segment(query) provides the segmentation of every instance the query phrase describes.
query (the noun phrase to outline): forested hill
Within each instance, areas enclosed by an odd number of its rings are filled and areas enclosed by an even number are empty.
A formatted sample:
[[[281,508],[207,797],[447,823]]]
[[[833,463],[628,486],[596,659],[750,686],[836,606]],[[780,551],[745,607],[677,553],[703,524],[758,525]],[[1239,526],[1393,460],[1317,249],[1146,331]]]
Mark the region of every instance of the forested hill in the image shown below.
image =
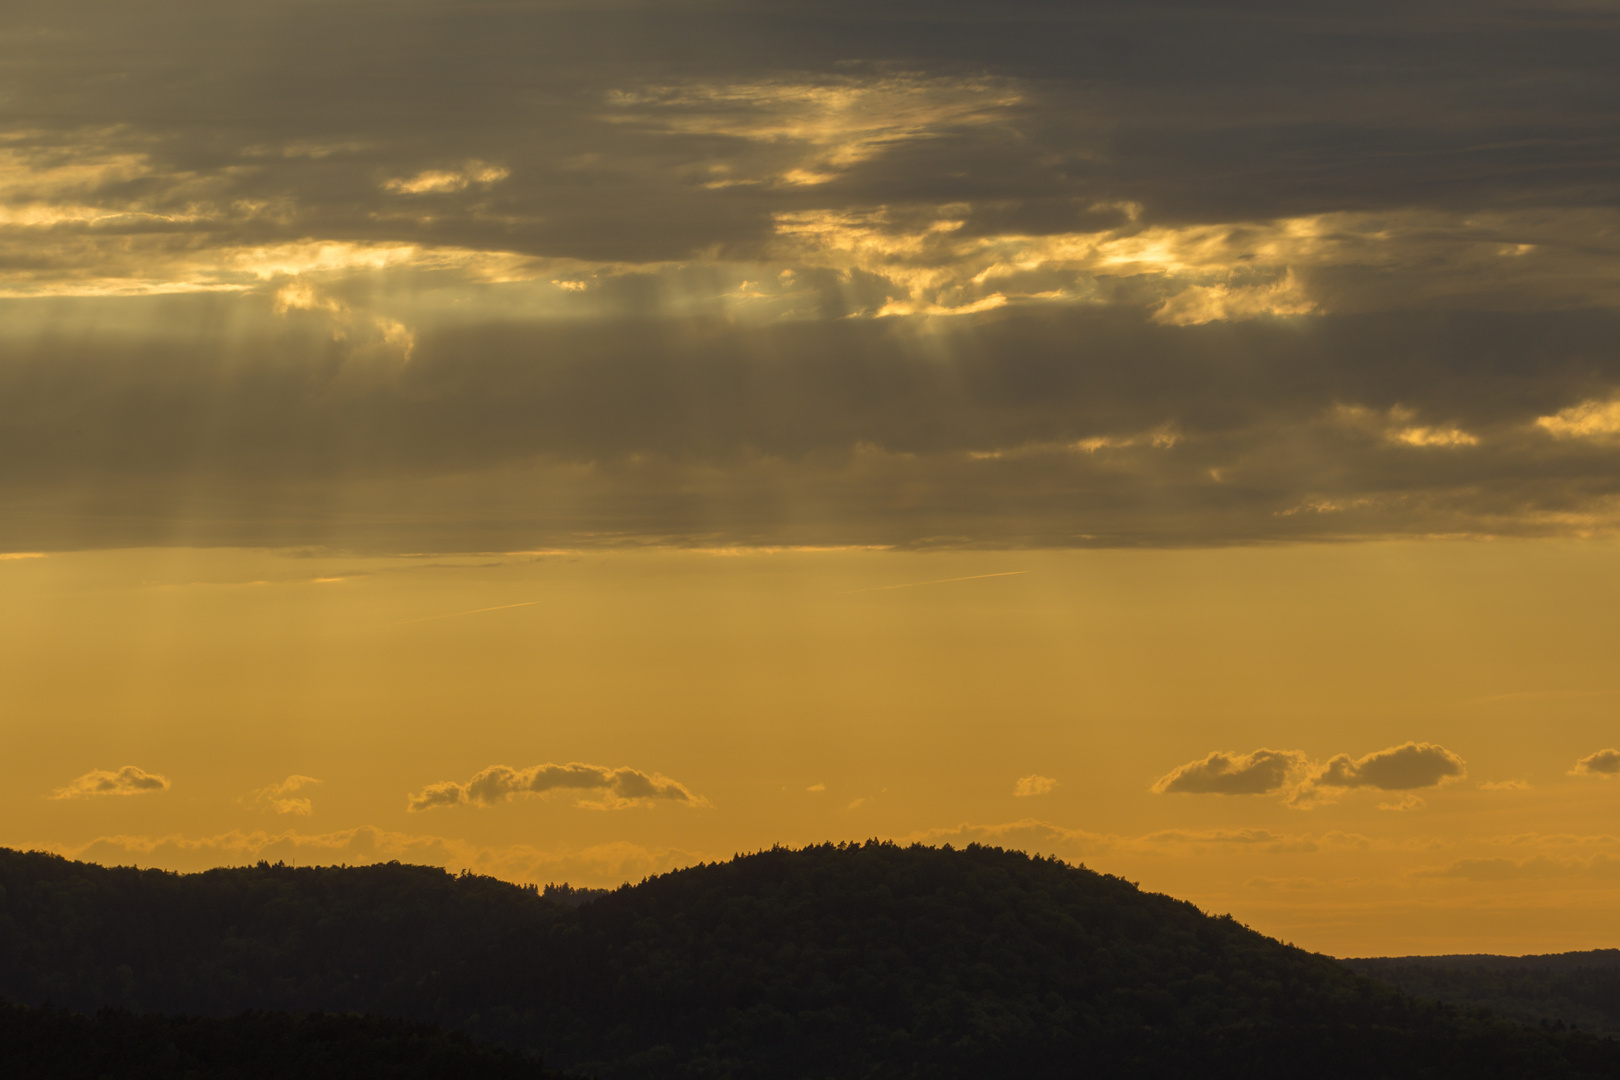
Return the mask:
[[[72,863],[53,856],[0,850],[0,995],[87,1010],[110,1004],[144,1012],[230,1014],[246,1009],[372,1013],[430,1021],[511,1047],[539,1051],[548,1065],[612,1080],[633,1077],[1167,1076],[1190,1077],[1620,1077],[1620,1045],[1581,1034],[1552,1034],[1419,1002],[1341,966],[1111,876],[999,849],[904,847],[875,843],[770,851],[664,875],[572,907],[492,879],[395,864],[353,868],[253,867],[184,875]]]
[[[1489,1008],[1499,1014],[1528,1023],[1573,1024],[1596,1034],[1620,1037],[1620,949],[1601,950],[1515,957],[1484,954],[1366,958],[1343,961],[1353,970],[1385,981],[1411,995],[1443,1001],[1465,1008]]]

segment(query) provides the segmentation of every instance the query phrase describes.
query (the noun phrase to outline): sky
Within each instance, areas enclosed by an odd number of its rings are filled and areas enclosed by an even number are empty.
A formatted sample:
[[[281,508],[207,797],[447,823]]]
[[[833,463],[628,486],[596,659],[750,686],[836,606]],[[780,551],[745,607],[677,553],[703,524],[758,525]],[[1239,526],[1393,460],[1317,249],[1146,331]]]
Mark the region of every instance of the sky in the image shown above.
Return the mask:
[[[996,844],[1060,855],[1333,955],[1544,951],[1620,946],[1620,634],[1620,2],[1463,3],[622,0],[166,0],[144,5],[20,0],[0,10],[0,816],[0,844],[183,871],[246,862],[424,861],[518,881],[603,886],[771,845],[859,839]]]

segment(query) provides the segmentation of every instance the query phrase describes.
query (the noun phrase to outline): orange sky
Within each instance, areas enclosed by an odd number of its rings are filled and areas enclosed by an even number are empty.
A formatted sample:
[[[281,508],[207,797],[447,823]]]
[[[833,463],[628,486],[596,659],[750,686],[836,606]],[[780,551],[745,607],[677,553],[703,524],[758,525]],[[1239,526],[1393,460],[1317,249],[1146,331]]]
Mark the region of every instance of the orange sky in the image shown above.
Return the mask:
[[[1612,4],[1451,4],[1001,0],[612,0],[177,0],[121,6],[55,0],[0,9],[0,844],[181,869],[252,860],[417,859],[524,880],[602,885],[766,845],[877,836],[1058,852],[1334,954],[1574,949],[1620,945],[1620,684],[1613,675],[1620,566],[1620,128],[1613,100],[1620,13]]]
[[[1620,566],[1610,542],[1426,542],[1214,550],[900,554],[874,551],[665,551],[377,558],[180,549],[64,554],[0,562],[8,601],[0,620],[11,732],[3,768],[3,842],[111,861],[190,869],[263,857],[319,862],[395,857],[471,867],[512,879],[603,885],[760,846],[874,836],[999,843],[1058,853],[1240,918],[1266,932],[1339,955],[1423,951],[1526,951],[1598,947],[1614,938],[1620,890],[1620,821],[1612,776],[1570,774],[1578,759],[1611,745],[1616,697],[1611,651]],[[1299,750],[1316,767],[1341,753],[1356,759],[1413,741],[1441,746],[1464,761],[1466,774],[1406,791],[1332,789],[1307,809],[1289,805],[1288,794],[1154,793],[1155,780],[1214,751]],[[408,810],[409,797],[499,765],[518,771],[549,763],[598,766],[607,782]],[[56,797],[79,776],[133,765],[163,787]],[[648,778],[661,795],[625,798],[623,768]]]

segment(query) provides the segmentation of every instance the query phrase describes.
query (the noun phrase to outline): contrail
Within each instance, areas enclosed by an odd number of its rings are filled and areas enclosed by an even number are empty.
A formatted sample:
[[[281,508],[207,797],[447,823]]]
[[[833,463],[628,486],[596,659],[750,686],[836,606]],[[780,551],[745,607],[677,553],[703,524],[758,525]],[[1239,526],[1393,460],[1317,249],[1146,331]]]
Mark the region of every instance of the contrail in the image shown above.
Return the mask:
[[[389,624],[393,626],[402,626],[457,617],[474,614],[535,605],[542,601],[527,601],[518,603],[502,605],[420,618]]]
[[[1014,576],[1028,573],[1028,571],[1011,571],[926,581],[868,588],[842,592],[837,595],[848,595],[876,591],[884,591],[917,587],[921,586],[1007,576]]]

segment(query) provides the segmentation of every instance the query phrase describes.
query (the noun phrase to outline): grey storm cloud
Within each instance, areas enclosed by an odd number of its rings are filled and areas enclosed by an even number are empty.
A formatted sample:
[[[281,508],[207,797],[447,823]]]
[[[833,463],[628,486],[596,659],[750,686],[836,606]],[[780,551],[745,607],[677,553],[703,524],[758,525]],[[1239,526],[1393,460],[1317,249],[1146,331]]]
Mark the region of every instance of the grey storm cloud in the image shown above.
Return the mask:
[[[1170,3],[1079,2],[663,3],[167,0],[151,5],[7,4],[0,26],[0,546],[31,550],[150,544],[325,544],[359,550],[495,550],[564,543],[1177,545],[1439,534],[1564,535],[1620,525],[1620,119],[1612,106],[1620,11],[1605,5]]]
[[[511,800],[516,795],[540,795],[555,791],[571,791],[597,795],[598,801],[581,803],[596,808],[620,808],[664,800],[689,805],[706,805],[706,801],[678,782],[656,773],[648,774],[629,767],[611,768],[575,762],[563,765],[549,763],[520,769],[495,764],[477,773],[466,784],[449,781],[435,783],[408,797],[408,808],[414,811],[465,804],[487,806]]]

